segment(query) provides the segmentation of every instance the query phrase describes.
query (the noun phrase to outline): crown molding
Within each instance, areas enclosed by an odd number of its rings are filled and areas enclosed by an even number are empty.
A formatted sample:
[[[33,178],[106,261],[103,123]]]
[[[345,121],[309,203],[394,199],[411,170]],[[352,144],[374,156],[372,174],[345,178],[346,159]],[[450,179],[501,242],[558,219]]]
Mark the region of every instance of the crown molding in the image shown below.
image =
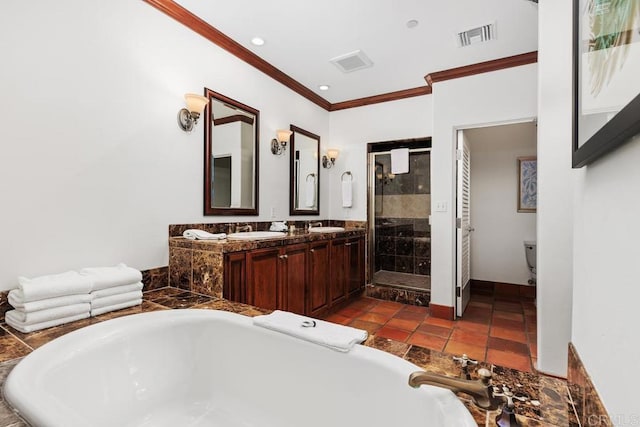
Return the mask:
[[[441,71],[428,74],[424,77],[428,85],[366,97],[334,103],[330,102],[288,75],[255,54],[172,0],[142,0],[169,16],[250,65],[254,67],[315,104],[328,111],[335,111],[431,94],[433,83],[446,80],[464,77],[537,62],[537,51]]]
[[[269,63],[224,34],[200,18],[178,4],[171,0],[144,0],[144,1],[207,39],[252,66],[256,68],[310,101],[326,110],[330,109],[331,103]]]
[[[440,71],[427,74],[424,78],[429,86],[437,82],[480,74],[518,66],[525,65],[537,62],[538,52],[535,51],[526,53],[498,59]]]
[[[335,111],[352,108],[379,103],[387,102],[397,100],[413,97],[427,95],[431,94],[431,86],[421,86],[414,88],[392,92],[356,99],[335,103],[331,104],[329,111]]]

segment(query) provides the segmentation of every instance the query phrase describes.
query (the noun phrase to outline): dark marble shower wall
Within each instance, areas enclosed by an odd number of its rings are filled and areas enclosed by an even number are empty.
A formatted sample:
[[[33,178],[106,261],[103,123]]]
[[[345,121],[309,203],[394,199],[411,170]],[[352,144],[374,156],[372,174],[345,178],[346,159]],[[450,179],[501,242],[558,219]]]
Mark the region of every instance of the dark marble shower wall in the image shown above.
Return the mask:
[[[409,173],[390,175],[391,167],[391,155],[384,154],[376,156],[376,171],[375,190],[376,204],[375,237],[376,270],[394,271],[422,275],[430,275],[430,227],[427,219],[430,209],[430,152],[409,153]]]
[[[430,275],[430,227],[427,219],[381,218],[377,218],[375,226],[376,236],[376,264],[377,270],[382,270],[402,272],[423,275]]]

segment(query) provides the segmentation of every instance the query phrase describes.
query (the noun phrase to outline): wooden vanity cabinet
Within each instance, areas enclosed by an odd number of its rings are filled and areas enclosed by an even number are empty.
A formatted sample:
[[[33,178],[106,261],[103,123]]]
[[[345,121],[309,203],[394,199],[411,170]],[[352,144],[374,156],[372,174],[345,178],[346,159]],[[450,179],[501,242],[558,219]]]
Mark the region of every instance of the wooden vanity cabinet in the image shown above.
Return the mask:
[[[320,318],[329,312],[333,306],[337,306],[360,293],[364,288],[364,236],[325,240],[224,254],[224,281],[223,296],[230,300],[249,304],[271,310],[279,309]]]
[[[330,261],[331,245],[329,240],[313,242],[309,244],[309,256],[308,273],[309,281],[307,301],[306,314],[313,317],[320,317],[328,311],[329,307],[329,288],[331,280]]]
[[[347,239],[343,238],[331,240],[330,264],[331,263],[330,295],[330,305],[334,305],[339,304],[345,301],[347,297],[347,254],[346,247]]]
[[[247,298],[246,293],[246,256],[245,252],[233,252],[225,255],[224,262],[223,297],[231,301],[246,302]]]
[[[347,287],[348,297],[356,296],[364,290],[365,284],[365,242],[364,237],[356,237],[348,240],[346,244],[345,243],[347,260],[346,262],[348,271],[347,278]]]
[[[281,299],[278,309],[284,310],[299,314],[306,314],[306,303],[307,268],[309,252],[307,244],[287,245],[281,249],[280,261],[280,278],[279,283]]]
[[[306,268],[308,252],[306,243],[279,247],[253,250],[246,253],[246,267],[245,298],[240,301],[259,307],[273,310],[278,309],[301,314],[305,314],[305,289],[307,278]],[[232,284],[236,280],[231,280]]]
[[[364,237],[334,239],[331,244],[331,279],[330,288],[331,304],[334,305],[341,303],[348,298],[359,294],[364,288]]]

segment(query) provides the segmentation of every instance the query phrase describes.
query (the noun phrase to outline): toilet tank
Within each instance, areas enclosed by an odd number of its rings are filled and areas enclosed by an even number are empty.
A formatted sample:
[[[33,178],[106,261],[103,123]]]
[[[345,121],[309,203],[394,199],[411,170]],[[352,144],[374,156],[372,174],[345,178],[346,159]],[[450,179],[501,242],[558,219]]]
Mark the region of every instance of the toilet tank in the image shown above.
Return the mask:
[[[526,260],[529,267],[535,268],[536,266],[536,241],[524,241],[525,252],[526,256]]]

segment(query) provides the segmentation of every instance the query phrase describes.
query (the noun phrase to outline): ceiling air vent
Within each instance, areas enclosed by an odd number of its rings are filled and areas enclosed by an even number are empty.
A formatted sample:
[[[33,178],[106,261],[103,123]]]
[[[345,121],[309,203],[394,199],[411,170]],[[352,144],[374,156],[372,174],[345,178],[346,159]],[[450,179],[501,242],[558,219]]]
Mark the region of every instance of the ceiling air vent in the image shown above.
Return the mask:
[[[483,26],[471,29],[461,32],[457,33],[457,42],[459,47],[464,47],[469,45],[488,41],[496,39],[496,27],[495,23],[491,23]]]
[[[358,50],[353,52],[338,56],[330,60],[333,64],[343,72],[347,73],[370,67],[374,64],[361,50]]]

